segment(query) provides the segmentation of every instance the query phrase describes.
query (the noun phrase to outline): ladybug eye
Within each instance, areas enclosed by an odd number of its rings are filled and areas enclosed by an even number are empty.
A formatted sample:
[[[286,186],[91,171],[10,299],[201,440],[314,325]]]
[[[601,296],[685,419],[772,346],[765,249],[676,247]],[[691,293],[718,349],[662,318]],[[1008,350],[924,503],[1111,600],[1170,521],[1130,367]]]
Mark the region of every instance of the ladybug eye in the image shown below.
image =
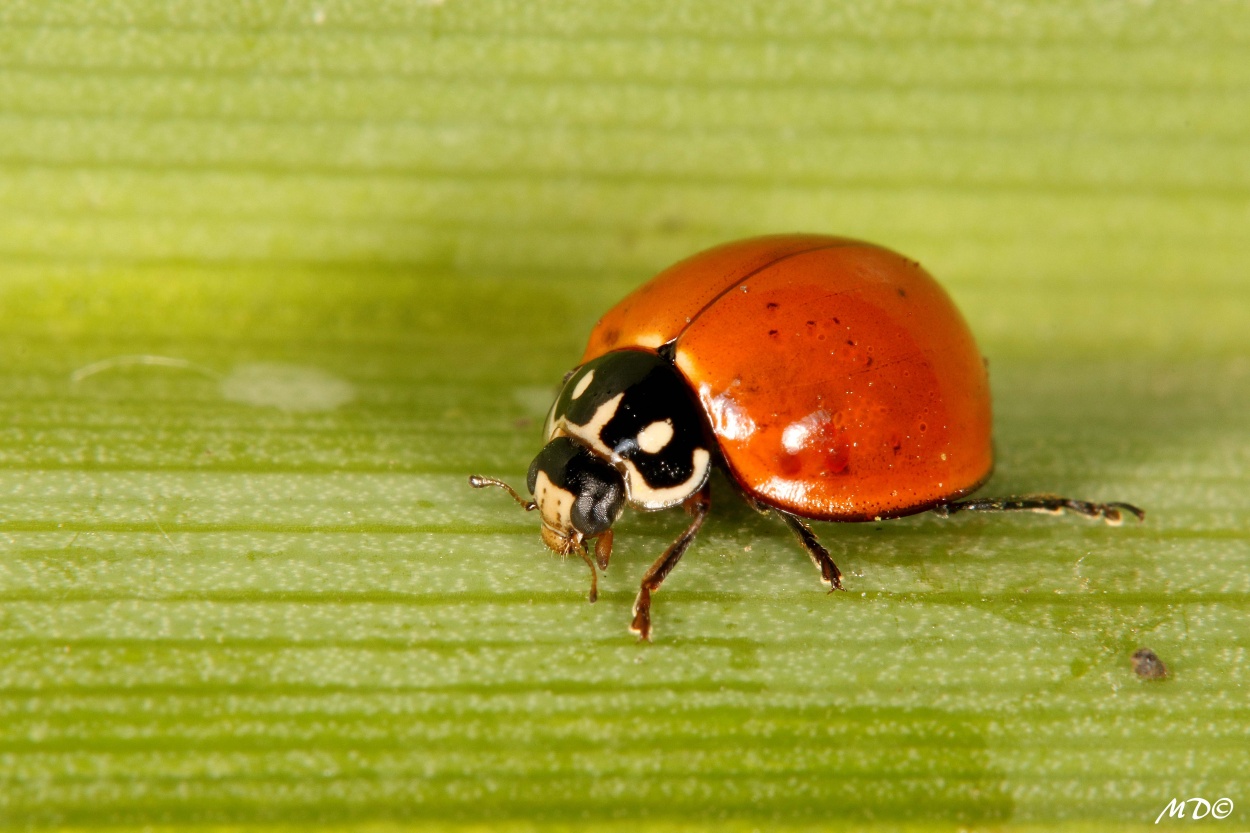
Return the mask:
[[[625,500],[623,485],[620,475],[609,466],[595,466],[603,469],[607,472],[587,471],[580,484],[581,488],[571,510],[571,520],[574,527],[587,537],[595,537],[607,531],[619,516],[623,508]],[[608,477],[597,477],[608,472],[612,474]]]
[[[559,513],[568,512],[564,518],[547,518],[554,524],[566,529],[569,524],[585,536],[593,537],[606,532],[620,515],[626,500],[624,482],[621,474],[609,464],[598,458],[582,445],[567,437],[558,437],[546,445],[530,466],[527,483],[532,494],[537,488],[540,473],[544,475],[550,486],[565,496],[564,509]],[[540,498],[540,509],[545,506]],[[558,506],[558,499],[552,506]]]

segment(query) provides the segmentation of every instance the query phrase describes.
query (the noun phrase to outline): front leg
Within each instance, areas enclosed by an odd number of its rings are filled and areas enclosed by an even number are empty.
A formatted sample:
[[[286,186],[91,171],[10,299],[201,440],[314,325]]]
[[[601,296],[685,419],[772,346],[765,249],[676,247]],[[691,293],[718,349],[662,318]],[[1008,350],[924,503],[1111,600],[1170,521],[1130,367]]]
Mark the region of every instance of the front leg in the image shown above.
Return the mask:
[[[651,594],[659,589],[667,575],[671,572],[696,536],[710,509],[710,482],[684,502],[683,508],[693,519],[686,529],[651,567],[642,579],[640,590],[633,608],[634,618],[629,629],[643,640],[650,640],[651,626],[650,612]]]
[[[588,597],[588,602],[593,603],[597,601],[598,594],[596,564],[589,553],[586,543],[582,540],[575,550],[580,557],[585,561],[590,569],[591,582]]]
[[[600,570],[606,570],[609,565],[612,550],[613,540],[613,531],[610,528],[600,535],[595,544],[595,560]]]

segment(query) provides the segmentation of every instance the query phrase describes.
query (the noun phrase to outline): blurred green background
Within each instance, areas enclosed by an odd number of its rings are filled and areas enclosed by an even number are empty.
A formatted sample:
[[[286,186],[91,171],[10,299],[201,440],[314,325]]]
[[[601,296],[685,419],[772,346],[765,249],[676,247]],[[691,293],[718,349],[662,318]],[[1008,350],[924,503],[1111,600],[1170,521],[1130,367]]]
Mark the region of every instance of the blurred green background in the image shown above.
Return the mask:
[[[240,0],[212,4],[93,0],[64,5],[18,0],[0,6],[0,820],[3,828],[155,826],[758,829],[1147,829],[1172,798],[1231,799],[1230,831],[1248,820],[1250,568],[1250,6],[1239,2],[618,2]],[[656,643],[638,646],[625,629],[639,576],[683,524],[673,513],[624,519],[598,605],[585,604],[586,568],[548,555],[530,518],[501,496],[467,489],[470,471],[522,481],[550,397],[600,312],[659,268],[700,248],[735,237],[778,231],[830,232],[878,241],[921,260],[959,302],[992,366],[1000,461],[988,493],[1055,491],[1146,506],[1148,522],[1116,529],[1067,517],[924,518],[818,529],[847,575],[848,593],[829,596],[780,524],[747,511],[719,481],[712,522],[656,599]],[[1137,680],[1128,655],[1148,644],[1173,670],[1167,682]]]

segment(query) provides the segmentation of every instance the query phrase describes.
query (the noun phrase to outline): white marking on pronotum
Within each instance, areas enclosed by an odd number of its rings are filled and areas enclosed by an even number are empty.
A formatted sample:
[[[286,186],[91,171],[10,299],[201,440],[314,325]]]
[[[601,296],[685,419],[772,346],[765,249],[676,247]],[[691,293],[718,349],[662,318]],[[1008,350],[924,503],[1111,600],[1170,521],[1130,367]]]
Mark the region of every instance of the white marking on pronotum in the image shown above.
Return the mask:
[[[707,449],[695,448],[692,455],[692,474],[685,482],[672,487],[659,489],[651,487],[633,463],[619,456],[602,441],[601,432],[616,413],[624,397],[622,393],[603,403],[585,425],[576,425],[563,416],[556,419],[551,432],[552,436],[567,435],[582,442],[624,474],[628,501],[633,506],[646,509],[661,509],[679,504],[703,485],[710,472],[710,454]],[[660,423],[653,423],[649,429]]]
[[[644,452],[650,454],[656,454],[663,450],[673,438],[674,432],[671,420],[666,419],[651,423],[641,430],[637,437],[639,448]]]
[[[620,393],[600,406],[595,412],[590,421],[583,426],[576,427],[571,424],[567,425],[570,433],[592,444],[605,455],[609,455],[613,452],[603,442],[601,438],[602,431],[607,424],[615,415],[624,397],[624,393]]]
[[[615,414],[625,394],[621,393],[599,406],[589,421],[584,426],[571,422],[565,414],[552,419],[547,440],[560,436],[569,436],[579,440],[589,447],[601,457],[610,460],[614,459],[614,451],[604,443],[601,437],[602,430]]]
[[[646,509],[661,509],[677,505],[695,493],[705,483],[710,471],[710,452],[703,448],[695,448],[692,455],[692,474],[685,482],[669,488],[655,488],[649,485],[631,461],[625,460],[620,462],[627,474],[626,481],[629,500],[632,505]]]
[[[575,400],[582,396],[589,387],[594,377],[594,370],[590,369],[579,381],[572,391],[571,398]]]

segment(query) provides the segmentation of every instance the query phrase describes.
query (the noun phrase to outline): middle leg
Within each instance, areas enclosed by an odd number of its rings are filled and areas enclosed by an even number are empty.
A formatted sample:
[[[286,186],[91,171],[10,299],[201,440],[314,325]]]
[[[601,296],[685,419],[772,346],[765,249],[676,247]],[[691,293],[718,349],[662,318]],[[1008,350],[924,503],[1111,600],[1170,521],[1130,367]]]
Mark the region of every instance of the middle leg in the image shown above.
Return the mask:
[[[780,510],[775,510],[781,517],[796,536],[821,574],[821,581],[833,590],[842,590],[841,572],[832,560],[828,551],[819,541],[808,525],[796,516]]]

